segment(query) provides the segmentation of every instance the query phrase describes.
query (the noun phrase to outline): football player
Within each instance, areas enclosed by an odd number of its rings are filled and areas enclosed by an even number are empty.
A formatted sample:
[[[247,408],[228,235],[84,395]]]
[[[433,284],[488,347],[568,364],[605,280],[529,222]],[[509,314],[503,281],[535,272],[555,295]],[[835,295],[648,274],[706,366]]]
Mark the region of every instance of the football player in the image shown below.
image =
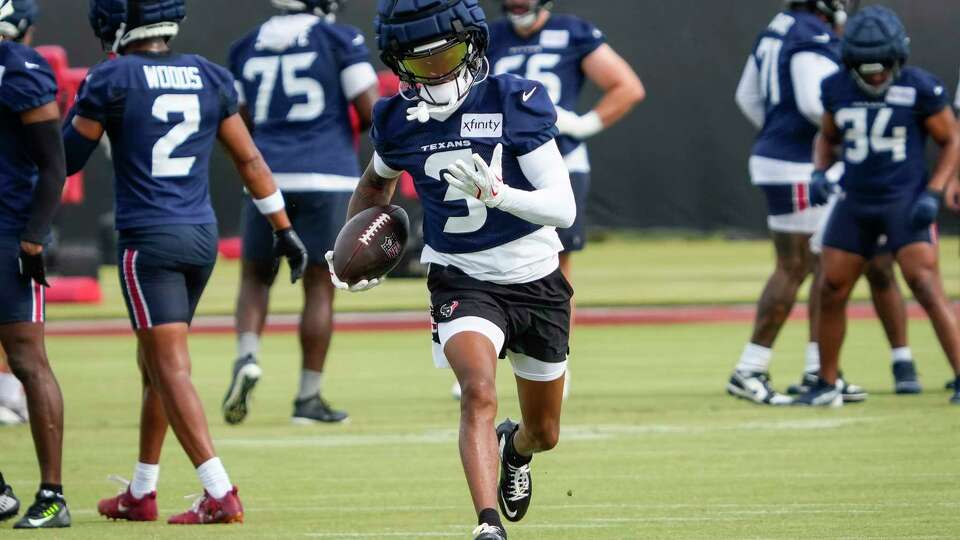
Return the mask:
[[[330,21],[343,1],[325,0],[272,0],[272,5],[283,10],[233,45],[230,54],[230,69],[237,80],[242,114],[252,129],[255,140],[286,199],[292,223],[312,255],[303,278],[305,300],[300,325],[302,364],[299,390],[293,405],[294,422],[343,422],[348,413],[332,409],[321,395],[324,368],[332,332],[334,291],[323,254],[332,248],[360,174],[348,106],[355,105],[363,130],[369,126],[374,104],[379,97],[378,80],[362,33],[355,28]],[[272,229],[248,196],[243,209],[243,251],[240,288],[236,312],[238,357],[234,364],[232,380],[223,403],[223,415],[229,424],[241,423],[248,413],[251,393],[262,373],[256,359],[268,309],[270,289],[275,277],[272,250]]]
[[[10,425],[27,423],[29,416],[25,393],[22,385],[12,373],[6,362],[4,351],[0,347],[0,425]],[[39,14],[39,10],[35,0],[13,0],[10,14],[0,19],[0,37],[28,46],[32,46],[33,30],[33,24]]]
[[[439,367],[451,366],[461,385],[460,454],[479,523],[473,534],[477,540],[503,540],[507,536],[496,507],[498,503],[507,520],[523,519],[532,495],[531,461],[533,454],[552,449],[558,442],[564,373],[567,365],[572,289],[559,268],[561,245],[555,229],[572,226],[577,211],[568,171],[557,146],[556,111],[544,84],[512,76],[489,76],[485,54],[490,33],[479,0],[444,0],[428,7],[418,0],[379,0],[376,28],[382,59],[405,83],[401,95],[380,101],[374,111],[372,132],[375,154],[350,202],[350,217],[367,208],[389,204],[402,171],[412,174],[425,213],[423,262],[430,265],[428,280],[434,321],[434,361]],[[519,425],[508,420],[494,427],[497,404],[495,376],[498,357],[509,357],[516,376],[523,422]],[[359,291],[378,285],[378,279],[347,285],[333,275],[336,287]],[[326,254],[333,274],[333,252]],[[502,469],[498,487],[497,467]]]
[[[132,481],[120,495],[100,501],[98,511],[107,518],[137,521],[157,520],[156,490],[161,449],[169,424],[195,468],[204,491],[189,511],[169,518],[171,524],[235,523],[243,521],[243,507],[220,459],[216,456],[199,396],[191,381],[187,331],[217,257],[217,228],[209,194],[209,159],[217,138],[227,149],[256,205],[275,229],[276,253],[289,259],[294,280],[301,276],[307,255],[284,210],[284,200],[239,114],[234,80],[227,70],[195,55],[174,53],[168,46],[186,13],[183,0],[90,0],[90,23],[107,51],[120,55],[93,68],[79,91],[77,101],[64,128],[69,173],[81,169],[105,132],[110,138],[115,176],[115,205],[120,283],[137,341],[143,388],[139,456]]]
[[[728,393],[760,404],[779,405],[790,404],[791,398],[774,391],[768,373],[772,355],[772,347],[793,306],[803,281],[812,273],[810,312],[810,334],[802,383],[791,388],[795,392],[804,393],[815,381],[819,363],[817,328],[819,274],[816,255],[810,249],[811,237],[817,230],[826,209],[812,205],[810,183],[812,170],[811,150],[822,111],[819,96],[819,81],[840,68],[837,31],[847,19],[847,0],[788,0],[785,7],[759,36],[745,66],[736,94],[736,101],[745,115],[759,130],[749,165],[752,182],[763,190],[768,202],[768,221],[778,262],[759,300],[753,332],[727,385]],[[867,272],[877,308],[891,339],[895,371],[908,384],[916,382],[911,353],[906,344],[906,320],[904,304],[892,272],[890,259],[878,258]],[[855,385],[845,384],[845,400],[856,401],[865,399],[866,393]]]
[[[827,77],[822,84],[823,117],[815,151],[816,175],[822,175],[837,159],[832,148],[840,144],[845,173],[842,180],[843,196],[832,213],[824,237],[820,332],[821,371],[817,384],[796,401],[803,405],[842,406],[841,390],[837,387],[839,354],[846,328],[845,308],[851,290],[883,236],[887,248],[894,254],[903,276],[931,320],[958,382],[960,378],[960,328],[944,291],[938,267],[935,225],[946,185],[955,179],[960,167],[960,132],[943,83],[922,69],[905,65],[909,55],[909,38],[898,16],[886,7],[870,6],[851,18],[842,41],[842,59],[846,69]],[[925,150],[928,134],[941,149],[933,175],[927,174]],[[960,405],[960,392],[956,392],[950,402]]]
[[[0,208],[0,241],[4,260],[0,276],[0,339],[13,372],[25,388],[33,436],[41,473],[41,483],[35,501],[15,527],[28,529],[69,527],[71,522],[61,483],[63,424],[63,401],[59,386],[50,367],[44,345],[44,305],[46,281],[43,251],[66,177],[63,143],[59,135],[60,115],[56,100],[57,86],[53,72],[45,60],[33,49],[0,36],[0,117],[0,190],[4,195]],[[16,14],[15,7],[10,0],[0,0],[0,21],[7,21]],[[18,509],[11,506],[12,492],[4,490],[4,517],[12,517]]]

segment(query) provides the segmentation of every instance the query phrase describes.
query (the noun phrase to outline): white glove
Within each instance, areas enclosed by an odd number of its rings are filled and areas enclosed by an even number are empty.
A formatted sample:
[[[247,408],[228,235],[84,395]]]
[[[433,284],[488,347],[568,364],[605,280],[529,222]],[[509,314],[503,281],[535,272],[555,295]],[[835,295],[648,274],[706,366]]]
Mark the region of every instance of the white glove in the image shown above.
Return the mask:
[[[450,185],[479,200],[490,208],[497,208],[502,203],[510,188],[504,184],[502,177],[502,158],[503,148],[502,144],[498,144],[495,149],[489,166],[479,154],[473,154],[473,165],[468,164],[459,159],[444,172],[444,178]]]
[[[338,278],[334,269],[334,265],[333,261],[334,255],[334,251],[328,251],[325,255],[332,282],[337,289],[344,290],[351,292],[362,292],[373,288],[381,284],[386,278],[377,278],[369,280],[362,280],[352,285],[347,284]]]
[[[561,135],[567,135],[579,140],[585,140],[597,134],[603,130],[603,124],[598,114],[594,110],[582,116],[562,108],[556,107],[557,121],[556,125]]]

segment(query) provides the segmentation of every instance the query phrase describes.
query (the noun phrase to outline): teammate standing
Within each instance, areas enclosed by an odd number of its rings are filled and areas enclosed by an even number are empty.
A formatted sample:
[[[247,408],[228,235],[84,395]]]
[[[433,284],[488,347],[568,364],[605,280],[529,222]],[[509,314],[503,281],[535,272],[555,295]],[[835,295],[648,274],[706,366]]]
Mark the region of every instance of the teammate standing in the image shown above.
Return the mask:
[[[379,102],[374,112],[372,135],[376,152],[351,201],[349,215],[390,201],[402,170],[412,174],[425,213],[423,262],[430,265],[428,281],[434,320],[434,359],[438,366],[451,366],[463,388],[460,424],[460,454],[479,523],[473,534],[476,540],[504,540],[507,536],[496,508],[498,502],[508,520],[524,518],[532,493],[530,462],[534,453],[552,449],[558,443],[564,374],[567,363],[572,290],[559,268],[560,241],[554,228],[571,226],[577,214],[568,172],[556,143],[556,112],[544,85],[512,76],[489,76],[485,55],[489,33],[479,0],[443,0],[425,9],[418,0],[380,0],[376,25],[382,60],[405,82],[401,95]],[[495,378],[497,359],[509,356],[516,375],[523,420],[521,426],[507,420],[494,429],[497,401]],[[366,290],[380,281],[356,283],[351,290]],[[503,470],[497,487],[498,460]],[[326,254],[333,272],[332,253]],[[337,287],[348,287],[335,278]]]
[[[120,282],[137,340],[143,387],[139,456],[132,481],[120,495],[100,502],[97,509],[105,517],[135,521],[157,520],[156,490],[162,446],[169,424],[195,468],[205,491],[190,510],[170,518],[170,524],[234,523],[243,521],[243,507],[220,459],[216,456],[200,399],[191,381],[187,338],[189,326],[217,256],[217,229],[209,194],[209,161],[216,138],[228,149],[257,207],[275,228],[276,252],[289,258],[294,279],[301,276],[306,254],[287,217],[282,197],[239,115],[234,80],[226,70],[198,56],[174,53],[168,45],[186,14],[183,0],[91,0],[90,23],[106,50],[120,55],[93,68],[79,92],[77,102],[64,129],[69,172],[80,170],[105,132],[109,135],[115,172],[116,220]]]
[[[61,475],[63,438],[63,402],[60,388],[48,362],[44,343],[45,293],[46,282],[43,251],[66,177],[63,142],[60,136],[60,114],[56,101],[57,85],[52,70],[45,60],[32,49],[3,37],[0,41],[0,181],[0,248],[2,255],[0,270],[0,344],[7,353],[10,367],[25,388],[32,432],[41,474],[41,482],[35,501],[15,527],[27,529],[70,527],[71,519],[63,494]],[[4,519],[15,516],[20,504],[12,505],[13,493],[5,485],[0,502],[0,514]],[[0,0],[0,21],[8,20],[14,13],[12,0]]]
[[[818,171],[824,171],[836,161],[833,145],[841,145],[845,172],[841,185],[845,193],[831,216],[824,238],[822,308],[820,327],[821,368],[818,383],[797,401],[807,405],[837,406],[843,404],[837,384],[839,354],[846,330],[845,307],[851,290],[881,240],[894,255],[907,283],[931,320],[956,377],[960,382],[960,328],[944,292],[938,266],[935,225],[945,186],[956,178],[960,164],[960,133],[944,84],[922,69],[904,66],[909,56],[909,38],[898,16],[886,7],[869,6],[852,18],[842,41],[842,58],[847,69],[826,78],[822,85],[823,116],[821,136],[816,145],[815,164]],[[935,171],[929,176],[926,166],[925,149],[928,134],[941,150]],[[956,392],[950,402],[960,405],[960,391]]]
[[[812,273],[810,304],[810,335],[804,372],[798,391],[803,392],[815,383],[819,362],[817,339],[818,325],[819,272],[817,259],[810,247],[811,236],[817,230],[826,209],[812,206],[809,189],[812,172],[811,151],[822,111],[819,82],[839,69],[838,39],[835,32],[846,20],[847,0],[787,0],[787,10],[779,13],[759,36],[744,69],[737,91],[737,102],[744,114],[760,131],[754,145],[749,165],[752,182],[762,188],[768,201],[769,225],[778,262],[759,299],[753,332],[727,385],[727,393],[761,404],[782,405],[791,403],[790,398],[775,391],[771,385],[768,371],[774,342],[791,311],[803,281]],[[892,272],[890,258],[877,258],[867,271],[876,307],[891,340],[895,372],[905,382],[917,382],[910,351],[906,344],[906,318],[904,304]],[[866,393],[856,385],[845,384],[845,399],[856,402],[865,399]]]
[[[332,333],[334,291],[323,254],[332,249],[360,174],[348,106],[355,105],[363,129],[369,128],[374,104],[379,97],[377,75],[369,60],[369,52],[360,30],[331,21],[342,0],[272,0],[272,4],[285,13],[274,17],[231,46],[230,67],[240,89],[241,113],[252,129],[255,140],[286,199],[291,220],[311,255],[303,281],[305,299],[300,326],[302,361],[300,385],[293,407],[294,422],[342,422],[348,413],[332,409],[321,396],[323,373]],[[276,276],[272,248],[272,228],[247,197],[243,212],[243,251],[240,288],[236,313],[238,357],[234,364],[232,380],[223,403],[223,415],[229,424],[241,423],[249,412],[251,392],[262,374],[256,358],[268,310],[270,288]]]

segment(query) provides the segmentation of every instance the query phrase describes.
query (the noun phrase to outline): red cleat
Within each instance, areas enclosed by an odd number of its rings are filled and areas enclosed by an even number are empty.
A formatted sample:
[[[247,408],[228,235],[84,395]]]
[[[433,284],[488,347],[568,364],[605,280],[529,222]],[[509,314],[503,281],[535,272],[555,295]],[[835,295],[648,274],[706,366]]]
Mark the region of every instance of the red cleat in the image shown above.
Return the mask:
[[[168,524],[184,525],[223,524],[242,523],[244,517],[242,504],[238,496],[238,489],[234,486],[232,490],[220,499],[214,499],[206,491],[196,500],[191,509],[181,514],[173,516],[168,520]]]
[[[156,499],[157,491],[152,492],[139,499],[135,498],[128,487],[125,491],[114,497],[101,500],[98,504],[98,512],[109,519],[116,520],[139,521],[156,521],[158,517],[158,511]]]

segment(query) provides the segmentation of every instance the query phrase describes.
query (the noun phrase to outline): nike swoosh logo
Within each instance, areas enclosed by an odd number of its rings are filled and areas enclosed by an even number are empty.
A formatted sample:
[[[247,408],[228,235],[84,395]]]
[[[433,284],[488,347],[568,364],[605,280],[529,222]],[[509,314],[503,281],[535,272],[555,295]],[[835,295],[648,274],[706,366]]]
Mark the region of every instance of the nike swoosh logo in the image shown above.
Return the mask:
[[[522,100],[523,102],[527,102],[533,95],[537,90],[537,87],[535,87],[528,92],[524,92],[522,96]]]
[[[502,493],[499,494],[504,511],[507,516],[512,519],[512,518],[516,517],[519,511],[514,511],[512,512],[503,497]]]
[[[50,516],[38,520],[36,519],[28,518],[28,522],[34,527],[39,527],[51,520],[55,516]]]
[[[130,508],[120,502],[118,502],[118,504],[117,508],[118,512],[123,513],[127,512]]]
[[[817,35],[813,37],[814,42],[825,43],[829,43],[831,40],[831,35],[829,34],[824,34],[820,35]]]

